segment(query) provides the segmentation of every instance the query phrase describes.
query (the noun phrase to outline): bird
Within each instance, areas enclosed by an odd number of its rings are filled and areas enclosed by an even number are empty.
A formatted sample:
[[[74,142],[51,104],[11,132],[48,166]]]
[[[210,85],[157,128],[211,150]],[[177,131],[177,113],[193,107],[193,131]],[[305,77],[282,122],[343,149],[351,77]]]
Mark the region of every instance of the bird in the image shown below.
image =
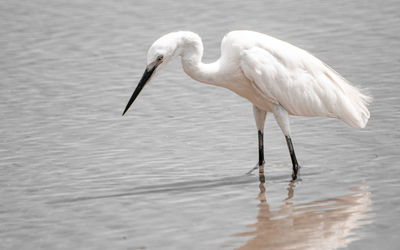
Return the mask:
[[[165,34],[154,42],[149,49],[147,55],[147,65],[142,77],[137,85],[124,110],[122,116],[126,113],[139,94],[152,77],[158,74],[167,63],[176,58],[180,57],[184,72],[193,79],[202,83],[226,88],[249,101],[252,105],[258,136],[258,165],[260,169],[264,167],[264,124],[268,113],[272,113],[285,137],[292,164],[292,181],[297,179],[299,167],[291,137],[289,116],[322,117],[338,118],[354,128],[364,128],[371,116],[367,107],[372,98],[358,87],[354,86],[329,66],[307,51],[274,37],[258,32],[246,30],[236,30],[226,34],[222,40],[220,58],[211,63],[202,63],[204,46],[199,35],[190,31],[178,31]]]

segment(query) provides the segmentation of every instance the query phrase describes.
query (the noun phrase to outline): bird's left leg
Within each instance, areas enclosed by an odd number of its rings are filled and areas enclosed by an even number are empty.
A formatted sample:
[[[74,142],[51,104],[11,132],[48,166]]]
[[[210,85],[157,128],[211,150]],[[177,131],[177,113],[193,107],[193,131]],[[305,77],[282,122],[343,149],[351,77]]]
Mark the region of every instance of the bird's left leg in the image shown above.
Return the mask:
[[[299,166],[296,157],[294,149],[290,135],[290,125],[288,112],[287,112],[282,106],[278,105],[273,109],[273,113],[277,122],[285,136],[288,147],[290,154],[293,167],[292,177],[293,181],[297,179],[297,174]]]
[[[265,162],[264,159],[264,150],[263,135],[264,127],[266,116],[266,112],[253,105],[253,111],[255,119],[258,132],[258,141],[259,159],[258,164],[259,168],[259,172],[263,172],[263,167]]]

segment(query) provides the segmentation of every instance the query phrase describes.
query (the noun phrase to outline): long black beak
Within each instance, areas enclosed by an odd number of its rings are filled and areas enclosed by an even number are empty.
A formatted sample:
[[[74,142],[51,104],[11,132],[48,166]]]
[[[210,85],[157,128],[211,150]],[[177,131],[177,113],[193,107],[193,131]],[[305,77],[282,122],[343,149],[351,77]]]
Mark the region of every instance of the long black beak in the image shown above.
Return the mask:
[[[129,101],[127,104],[125,109],[122,115],[124,115],[135,100],[139,94],[150,78],[154,72],[157,66],[158,65],[154,65],[154,66],[149,69],[150,68],[146,68],[145,72],[144,72],[142,77],[138,84]]]

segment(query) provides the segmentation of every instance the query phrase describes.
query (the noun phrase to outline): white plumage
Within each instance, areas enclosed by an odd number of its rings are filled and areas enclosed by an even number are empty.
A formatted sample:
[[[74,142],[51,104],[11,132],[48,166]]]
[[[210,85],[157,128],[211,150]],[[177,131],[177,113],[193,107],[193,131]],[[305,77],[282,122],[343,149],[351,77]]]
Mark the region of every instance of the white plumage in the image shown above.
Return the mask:
[[[371,98],[361,93],[359,89],[351,85],[335,71],[318,59],[309,53],[288,43],[264,34],[245,30],[229,32],[224,38],[221,45],[221,57],[215,62],[206,65],[201,61],[203,54],[203,45],[200,37],[193,32],[183,31],[170,33],[158,39],[150,48],[147,57],[148,65],[144,74],[129,102],[125,109],[124,114],[153,74],[174,57],[181,56],[184,71],[195,80],[208,84],[224,87],[249,100],[253,105],[254,114],[259,135],[259,165],[264,164],[263,149],[263,132],[265,119],[268,112],[272,112],[286,137],[293,165],[293,179],[296,179],[297,169],[297,162],[290,136],[289,115],[304,116],[322,116],[338,118],[342,120],[353,127],[360,128],[365,127],[370,115],[366,106]]]
[[[351,85],[335,71],[315,57],[305,51],[287,43],[265,35],[250,32],[257,42],[250,46],[244,42],[243,51],[241,55],[240,65],[245,75],[251,82],[254,86],[255,90],[264,96],[269,102],[280,105],[286,109],[290,115],[307,116],[324,116],[337,118],[341,119],[353,127],[364,128],[370,116],[366,104],[370,98]],[[240,35],[233,39],[240,39]]]

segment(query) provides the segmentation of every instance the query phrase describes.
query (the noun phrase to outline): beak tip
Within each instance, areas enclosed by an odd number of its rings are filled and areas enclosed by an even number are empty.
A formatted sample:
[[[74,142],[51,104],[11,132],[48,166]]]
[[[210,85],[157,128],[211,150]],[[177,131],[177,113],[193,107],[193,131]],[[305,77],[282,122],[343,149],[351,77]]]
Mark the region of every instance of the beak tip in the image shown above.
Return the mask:
[[[146,69],[142,77],[132,95],[126,106],[124,112],[123,110],[122,116],[126,115],[125,114],[128,110],[131,105],[135,100],[139,94],[142,90],[145,85],[152,75],[157,66],[158,65],[154,66],[150,69]]]

